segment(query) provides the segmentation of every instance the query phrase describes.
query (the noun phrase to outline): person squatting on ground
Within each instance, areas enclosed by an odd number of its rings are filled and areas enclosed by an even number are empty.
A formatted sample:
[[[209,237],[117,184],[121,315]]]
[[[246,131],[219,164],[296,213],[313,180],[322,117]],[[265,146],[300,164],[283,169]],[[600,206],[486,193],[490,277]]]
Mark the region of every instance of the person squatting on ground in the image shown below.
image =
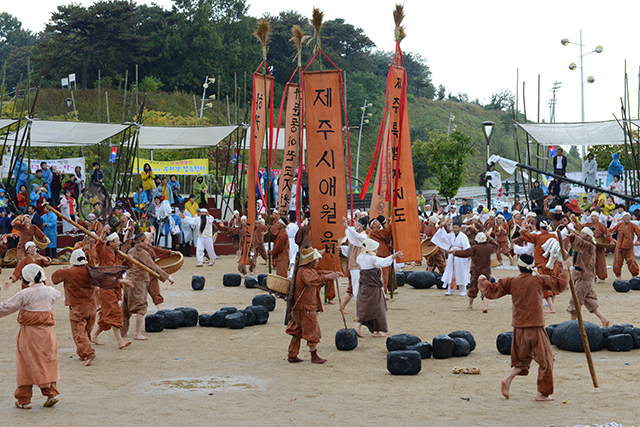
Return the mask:
[[[45,285],[46,277],[42,268],[35,264],[29,264],[23,269],[21,279],[28,287],[22,290],[6,301],[0,304],[0,318],[19,311],[17,321],[21,326],[16,338],[16,359],[17,387],[14,395],[17,400],[14,405],[21,409],[31,409],[32,388],[35,384],[40,388],[42,395],[48,398],[42,406],[51,407],[59,401],[59,393],[56,383],[60,379],[58,367],[58,349],[56,336],[54,328],[55,319],[51,310],[53,305],[61,297],[61,293],[53,287]]]
[[[298,357],[300,349],[301,339],[305,339],[310,350],[312,363],[323,364],[326,360],[317,355],[317,346],[320,341],[321,333],[317,317],[317,312],[323,312],[320,294],[321,287],[331,281],[330,286],[334,286],[333,281],[339,278],[340,274],[334,271],[314,270],[318,265],[323,253],[311,247],[301,249],[297,272],[295,276],[293,296],[293,305],[291,311],[291,316],[285,332],[292,336],[288,350],[288,362],[295,363],[304,361]]]
[[[544,315],[540,301],[545,290],[549,290],[555,293],[561,293],[567,289],[569,281],[569,270],[571,263],[568,259],[561,264],[559,276],[533,275],[534,259],[531,255],[523,254],[518,261],[520,276],[500,279],[494,283],[490,283],[483,274],[478,279],[478,286],[485,298],[496,299],[506,295],[512,295],[512,322],[513,332],[511,350],[511,369],[508,375],[501,383],[501,390],[505,398],[510,399],[509,389],[512,381],[517,375],[526,376],[529,372],[531,360],[535,360],[539,366],[535,401],[548,401],[553,400],[553,356],[549,339],[545,329]]]

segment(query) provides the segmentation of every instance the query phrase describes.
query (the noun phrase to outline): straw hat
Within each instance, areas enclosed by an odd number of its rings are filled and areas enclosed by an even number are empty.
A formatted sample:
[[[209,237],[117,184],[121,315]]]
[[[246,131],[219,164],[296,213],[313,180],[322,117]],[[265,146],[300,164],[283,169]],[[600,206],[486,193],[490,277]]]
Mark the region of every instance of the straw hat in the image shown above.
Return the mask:
[[[324,254],[325,250],[318,251],[317,249],[311,247],[307,247],[304,249],[300,250],[300,257],[299,266],[303,266],[308,264],[315,260],[322,258],[323,253]]]

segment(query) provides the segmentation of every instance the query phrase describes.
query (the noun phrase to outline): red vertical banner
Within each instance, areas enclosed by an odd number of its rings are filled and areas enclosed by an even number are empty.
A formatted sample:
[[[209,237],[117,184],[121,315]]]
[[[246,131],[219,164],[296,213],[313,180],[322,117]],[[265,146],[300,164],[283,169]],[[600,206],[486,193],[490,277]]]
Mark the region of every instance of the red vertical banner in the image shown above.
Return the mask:
[[[338,242],[345,234],[341,218],[347,216],[347,200],[343,136],[341,115],[340,70],[332,70],[317,72],[303,72],[305,119],[306,129],[308,174],[311,221],[311,236],[313,248],[326,250],[317,268],[321,269],[341,271],[339,256]]]
[[[251,134],[249,145],[249,165],[247,173],[247,212],[246,231],[242,257],[239,264],[250,265],[250,259],[249,255],[252,236],[255,228],[256,220],[256,189],[258,170],[260,164],[266,130],[270,123],[268,119],[268,112],[271,101],[270,97],[273,78],[258,73],[254,73],[253,80],[253,88],[252,111]]]
[[[389,216],[389,204],[390,198],[389,196],[390,186],[391,148],[389,141],[389,121],[385,125],[384,130],[375,178],[369,214],[370,218],[375,218],[381,215],[388,219]]]
[[[406,90],[406,69],[396,66],[391,66],[389,73],[391,74],[388,104],[389,102],[389,139],[391,143],[392,155],[392,185],[393,193],[391,197],[392,208],[391,212],[394,249],[403,252],[403,257],[397,260],[401,262],[411,262],[420,261],[422,257],[421,250],[419,228],[418,208],[412,159],[410,131]]]
[[[300,88],[298,84],[293,84],[289,83],[286,88],[287,93],[287,97],[285,127],[285,141],[283,162],[278,184],[279,192],[278,210],[281,217],[288,218],[294,176],[295,172],[298,153],[301,145],[298,140],[302,137],[300,125],[300,111],[301,103]]]

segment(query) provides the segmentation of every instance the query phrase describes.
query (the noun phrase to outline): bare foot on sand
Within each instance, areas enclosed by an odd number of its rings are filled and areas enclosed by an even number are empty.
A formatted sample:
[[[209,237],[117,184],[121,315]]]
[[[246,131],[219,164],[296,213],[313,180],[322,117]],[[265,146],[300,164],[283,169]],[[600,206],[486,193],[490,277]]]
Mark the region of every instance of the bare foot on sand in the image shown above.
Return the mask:
[[[488,313],[488,309],[484,308],[482,311],[482,313]]]
[[[373,337],[386,337],[387,335],[381,332],[377,331],[372,334]]]
[[[551,311],[553,310],[547,310],[543,313],[551,314],[555,314],[556,312],[555,310]]]
[[[603,320],[603,327],[608,327],[610,325],[610,321],[609,320],[605,320],[604,322]]]
[[[131,342],[125,342],[123,343],[118,345],[118,348],[121,349],[125,348],[131,345],[133,343]]]
[[[555,400],[553,396],[549,395],[550,396],[543,396],[539,391],[536,395],[535,400],[538,401],[553,401]]]
[[[137,340],[147,340],[149,339],[141,334],[136,334],[135,336],[134,334],[134,339]]]
[[[96,357],[96,354],[92,354],[94,355],[90,356],[84,366],[91,366],[91,365],[93,361]]]
[[[473,309],[473,306],[471,305],[469,305],[465,308],[469,309]]]
[[[102,342],[98,341],[97,337],[91,337],[91,343],[98,345],[106,345]]]
[[[505,379],[501,381],[501,389],[503,396],[507,399],[509,399],[509,391],[512,378],[505,378]]]

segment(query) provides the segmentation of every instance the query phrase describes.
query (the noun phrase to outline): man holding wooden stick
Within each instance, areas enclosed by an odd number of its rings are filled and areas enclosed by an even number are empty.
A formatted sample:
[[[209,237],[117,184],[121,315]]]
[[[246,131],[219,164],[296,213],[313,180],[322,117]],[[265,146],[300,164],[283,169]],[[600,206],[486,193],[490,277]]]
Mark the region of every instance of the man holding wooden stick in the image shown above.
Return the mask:
[[[502,393],[506,399],[510,398],[509,390],[512,380],[518,375],[524,376],[528,375],[532,358],[539,364],[537,386],[536,401],[553,401],[553,356],[549,339],[545,329],[544,315],[540,301],[545,290],[560,293],[567,289],[569,282],[569,269],[572,263],[567,260],[562,263],[562,267],[558,277],[542,275],[533,276],[532,271],[535,265],[534,259],[531,255],[523,254],[519,259],[518,263],[521,273],[518,277],[503,278],[491,284],[483,274],[478,279],[478,287],[483,293],[485,298],[496,299],[506,295],[512,295],[512,319],[513,333],[511,349],[511,370],[509,374],[502,382]]]

